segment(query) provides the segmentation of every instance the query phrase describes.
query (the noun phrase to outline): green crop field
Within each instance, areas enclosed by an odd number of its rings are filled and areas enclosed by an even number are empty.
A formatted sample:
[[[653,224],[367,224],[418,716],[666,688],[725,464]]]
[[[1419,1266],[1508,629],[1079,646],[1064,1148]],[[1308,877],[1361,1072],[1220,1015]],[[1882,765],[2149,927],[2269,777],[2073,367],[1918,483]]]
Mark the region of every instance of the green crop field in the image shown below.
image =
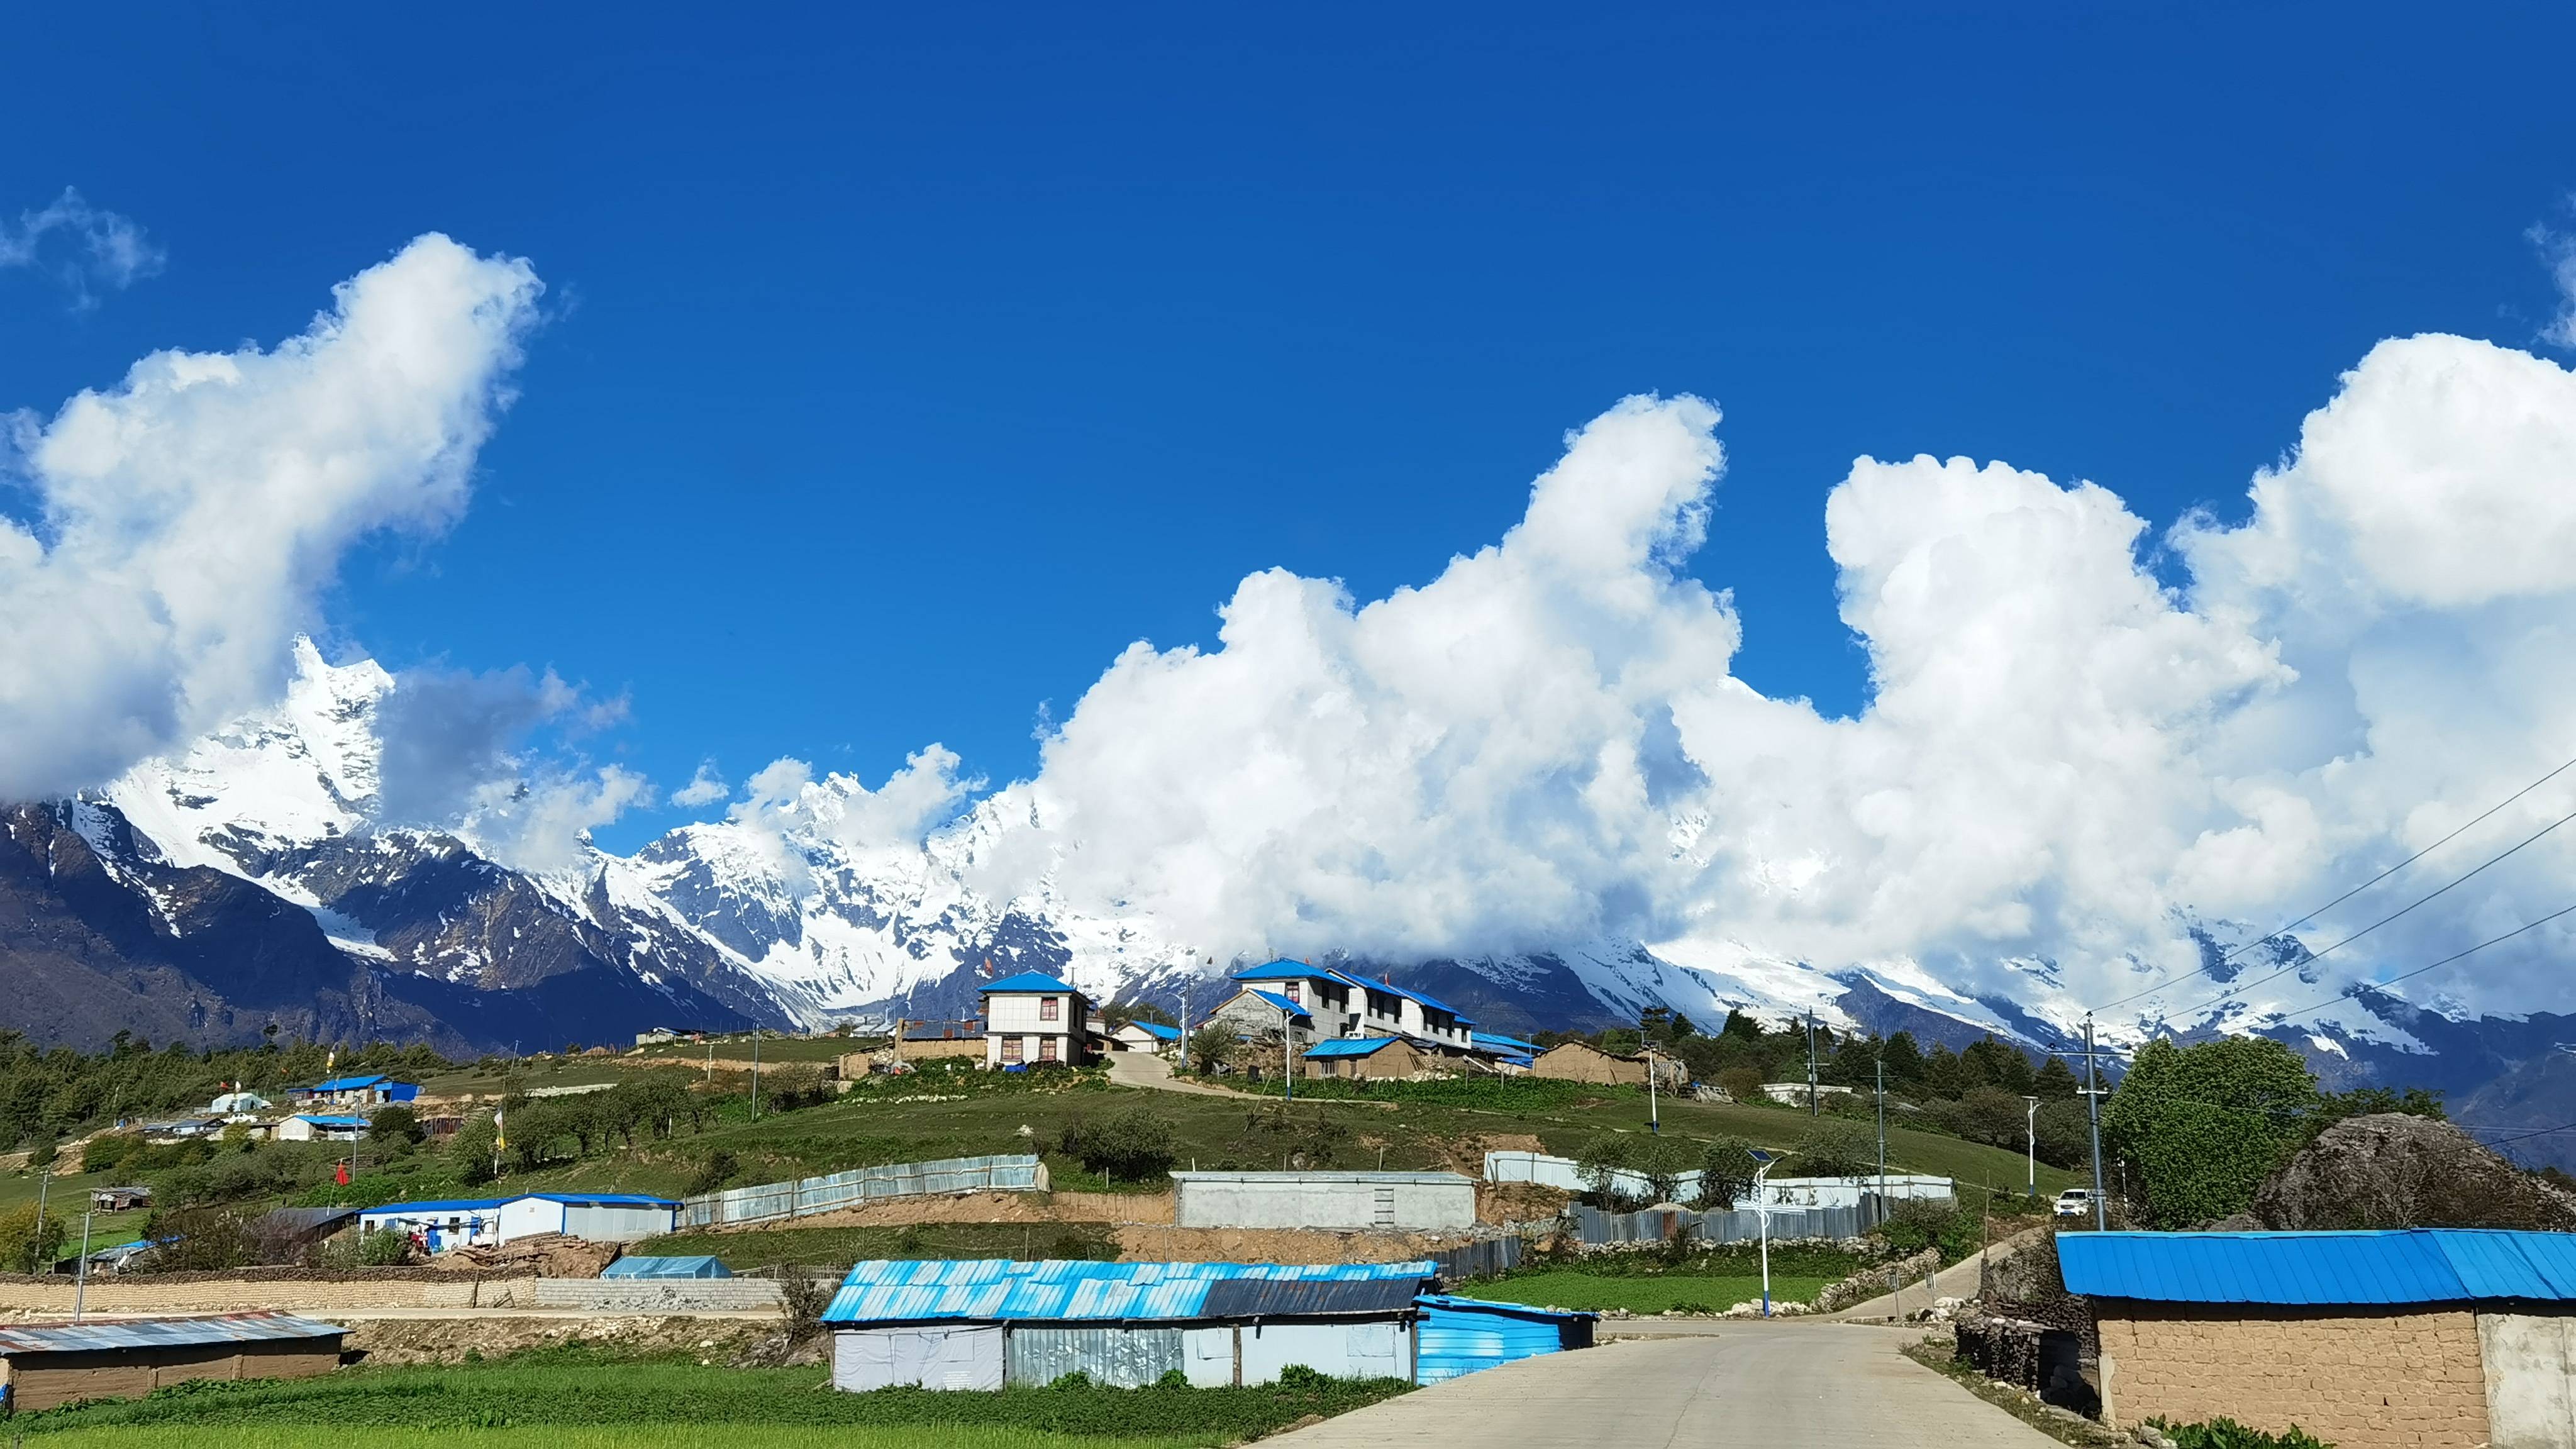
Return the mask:
[[[1681,1275],[1662,1277],[1593,1274],[1576,1269],[1557,1269],[1519,1274],[1501,1280],[1476,1283],[1462,1290],[1483,1299],[1548,1307],[1598,1311],[1617,1309],[1639,1314],[1659,1314],[1678,1308],[1715,1312],[1761,1296],[1760,1276]],[[1806,1302],[1832,1280],[1827,1277],[1773,1274],[1772,1295],[1775,1303]]]
[[[342,1449],[389,1449],[437,1443],[654,1448],[702,1444],[1005,1446],[1060,1444],[1214,1446],[1254,1437],[1311,1415],[1341,1413],[1409,1389],[1398,1381],[1331,1381],[1249,1388],[1120,1390],[1077,1385],[1009,1389],[992,1393],[893,1389],[861,1394],[832,1391],[821,1367],[758,1369],[709,1366],[687,1358],[627,1359],[574,1345],[463,1366],[347,1369],[316,1380],[201,1381],[160,1391],[144,1399],[78,1406],[17,1417],[9,1428],[45,1445],[221,1446],[244,1449],[313,1445]]]

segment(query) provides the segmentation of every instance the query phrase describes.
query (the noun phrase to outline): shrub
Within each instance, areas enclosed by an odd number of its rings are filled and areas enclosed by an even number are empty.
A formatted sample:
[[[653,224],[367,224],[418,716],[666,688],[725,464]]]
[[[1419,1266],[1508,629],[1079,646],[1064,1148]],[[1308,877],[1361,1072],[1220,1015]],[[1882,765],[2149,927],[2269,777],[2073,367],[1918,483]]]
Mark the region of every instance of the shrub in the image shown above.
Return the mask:
[[[2295,1424],[2279,1435],[2250,1428],[2223,1416],[2210,1422],[2175,1425],[2156,1418],[2148,1422],[2175,1442],[2179,1449],[2333,1449],[2329,1445],[2300,1430]]]
[[[801,1344],[819,1335],[823,1330],[821,1315],[829,1305],[834,1291],[815,1275],[811,1268],[800,1264],[787,1264],[780,1268],[781,1295],[791,1344]]]
[[[1688,1143],[1658,1135],[1650,1135],[1636,1141],[1630,1156],[1629,1168],[1646,1178],[1646,1196],[1650,1203],[1672,1202],[1678,1195],[1681,1175],[1699,1165],[1698,1156]]]
[[[1814,1126],[1800,1143],[1795,1164],[1801,1175],[1824,1177],[1855,1177],[1874,1170],[1878,1158],[1874,1134],[1855,1123],[1828,1121]]]
[[[1617,1134],[1603,1134],[1586,1143],[1575,1155],[1576,1178],[1596,1206],[1612,1210],[1632,1205],[1635,1188],[1621,1177],[1630,1166],[1634,1151],[1630,1138]]]
[[[41,1140],[31,1151],[27,1162],[30,1168],[39,1169],[49,1167],[55,1162],[58,1150],[56,1142],[49,1136]]]
[[[1726,1068],[1716,1073],[1716,1084],[1733,1100],[1740,1103],[1753,1103],[1765,1100],[1761,1091],[1763,1078],[1759,1071],[1751,1067],[1738,1066]]]
[[[709,1154],[703,1162],[699,1171],[686,1188],[687,1194],[694,1195],[720,1190],[739,1171],[739,1163],[734,1154],[727,1149],[719,1148]]]
[[[372,1142],[416,1144],[424,1140],[426,1134],[414,1109],[406,1105],[394,1104],[382,1108],[369,1120],[368,1137]]]
[[[1142,1180],[1167,1171],[1178,1155],[1171,1120],[1150,1108],[1132,1107],[1097,1121],[1071,1120],[1062,1132],[1062,1149],[1089,1169],[1133,1181]]]
[[[1300,1390],[1318,1390],[1333,1387],[1332,1377],[1308,1366],[1300,1364],[1289,1364],[1280,1369],[1277,1381],[1280,1388]]]
[[[364,1232],[359,1241],[357,1256],[359,1263],[366,1266],[398,1266],[408,1261],[410,1254],[410,1244],[406,1236],[398,1232],[378,1230]]]
[[[81,1172],[96,1173],[112,1170],[127,1159],[142,1142],[140,1137],[124,1133],[104,1133],[90,1139],[82,1149]]]

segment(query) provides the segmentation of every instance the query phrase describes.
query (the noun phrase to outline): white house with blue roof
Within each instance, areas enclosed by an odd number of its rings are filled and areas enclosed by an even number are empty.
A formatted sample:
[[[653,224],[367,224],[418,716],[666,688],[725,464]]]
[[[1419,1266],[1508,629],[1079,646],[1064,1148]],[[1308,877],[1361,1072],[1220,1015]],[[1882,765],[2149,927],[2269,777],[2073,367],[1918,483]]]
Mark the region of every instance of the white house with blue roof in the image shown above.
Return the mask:
[[[1046,1064],[1083,1065],[1095,1059],[1100,1046],[1093,1028],[1093,1003],[1085,993],[1051,974],[1030,971],[992,981],[981,988],[985,1019],[985,1062],[989,1069],[1017,1069]]]
[[[631,1242],[676,1231],[679,1202],[645,1195],[611,1193],[526,1193],[500,1198],[437,1200],[386,1204],[360,1212],[361,1231],[391,1231],[417,1237],[433,1253],[471,1245],[490,1245],[543,1234],[561,1234],[594,1242]]]
[[[1292,1043],[1302,1050],[1320,1042],[1346,1038],[1404,1037],[1418,1046],[1444,1055],[1463,1056],[1479,1053],[1471,1030],[1475,1022],[1427,993],[1296,960],[1280,959],[1232,975],[1239,993],[1215,1010],[1210,1017],[1247,1033],[1274,1031],[1286,1024]]]

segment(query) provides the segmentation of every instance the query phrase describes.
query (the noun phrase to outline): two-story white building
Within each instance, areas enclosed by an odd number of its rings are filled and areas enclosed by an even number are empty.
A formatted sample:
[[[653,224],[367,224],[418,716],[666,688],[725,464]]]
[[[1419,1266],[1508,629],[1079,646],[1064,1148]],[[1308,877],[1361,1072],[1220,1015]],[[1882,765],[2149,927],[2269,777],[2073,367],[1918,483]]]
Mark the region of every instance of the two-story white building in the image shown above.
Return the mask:
[[[1428,994],[1293,960],[1279,960],[1232,975],[1239,993],[1210,1016],[1247,1031],[1277,1029],[1285,1018],[1304,1044],[1333,1039],[1374,1036],[1401,1036],[1446,1053],[1462,1055],[1480,1052],[1470,1029],[1474,1022]]]
[[[984,1049],[987,1068],[1032,1066],[1047,1063],[1086,1064],[1096,1055],[1092,1023],[1092,1003],[1086,995],[1060,979],[1042,972],[1023,972],[982,986],[985,1024]]]

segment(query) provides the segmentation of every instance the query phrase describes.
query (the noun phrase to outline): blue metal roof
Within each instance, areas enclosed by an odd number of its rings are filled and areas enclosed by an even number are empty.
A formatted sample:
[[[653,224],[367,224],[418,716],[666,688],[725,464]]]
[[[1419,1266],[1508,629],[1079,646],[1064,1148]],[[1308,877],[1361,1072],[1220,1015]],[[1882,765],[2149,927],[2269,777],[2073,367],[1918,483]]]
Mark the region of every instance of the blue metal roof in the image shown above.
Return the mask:
[[[1430,1261],[1341,1265],[1287,1265],[1208,1263],[1109,1263],[1078,1261],[1017,1262],[1008,1260],[878,1261],[856,1264],[822,1316],[826,1323],[855,1324],[958,1320],[986,1321],[1169,1320],[1203,1317],[1210,1286],[1222,1282],[1426,1282],[1437,1270]]]
[[[982,994],[1002,992],[1061,993],[1080,995],[1078,989],[1058,978],[1043,972],[1030,971],[1020,973],[988,983],[979,989]]]
[[[1533,1057],[1539,1049],[1534,1044],[1522,1039],[1494,1033],[1470,1032],[1471,1044],[1480,1049],[1491,1051],[1508,1056]]]
[[[325,1092],[361,1089],[390,1081],[385,1074],[336,1078],[321,1082],[306,1090],[314,1092]]]
[[[1437,1382],[1528,1357],[1589,1345],[1594,1313],[1575,1313],[1442,1295],[1424,1295],[1416,1300],[1423,1313],[1417,1333],[1417,1377],[1422,1384]]]
[[[1348,984],[1351,979],[1329,968],[1314,966],[1304,962],[1282,958],[1233,974],[1228,978],[1239,982],[1319,979],[1340,981]]]
[[[296,1114],[297,1118],[317,1125],[364,1128],[368,1125],[367,1119],[361,1116],[312,1114]]]
[[[573,1193],[541,1193],[519,1194],[505,1201],[533,1199],[574,1206],[644,1206],[676,1209],[681,1205],[678,1201],[643,1195],[604,1193],[589,1194]]]
[[[498,1198],[470,1200],[429,1200],[393,1203],[362,1209],[362,1216],[397,1215],[496,1210],[507,1200]]]
[[[1359,1037],[1355,1038],[1341,1038],[1320,1042],[1303,1054],[1307,1058],[1343,1058],[1368,1056],[1401,1039],[1393,1037]]]
[[[2066,1288],[2075,1294],[2179,1302],[2333,1305],[2453,1302],[2486,1299],[2576,1301],[2576,1236],[2556,1233],[2457,1229],[2412,1229],[2374,1232],[2186,1233],[2113,1232],[2060,1234],[2057,1245]]]
[[[1287,1012],[1294,1016],[1311,1020],[1311,1013],[1301,1005],[1275,993],[1254,989],[1250,993],[1264,1000],[1273,1007]]]
[[[1170,1041],[1177,1041],[1181,1033],[1178,1028],[1159,1023],[1141,1020],[1133,1020],[1128,1024],[1160,1039]]]

